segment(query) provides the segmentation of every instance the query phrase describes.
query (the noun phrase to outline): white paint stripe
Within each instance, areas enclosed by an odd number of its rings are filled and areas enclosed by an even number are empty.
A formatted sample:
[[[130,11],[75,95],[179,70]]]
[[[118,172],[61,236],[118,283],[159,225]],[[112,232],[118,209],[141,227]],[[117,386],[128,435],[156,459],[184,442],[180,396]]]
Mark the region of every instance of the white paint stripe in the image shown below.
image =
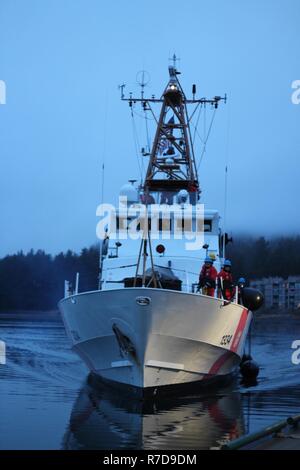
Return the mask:
[[[153,360],[148,360],[146,364],[146,366],[153,367],[165,368],[170,369],[183,370],[184,368],[184,364],[177,363],[165,362]]]

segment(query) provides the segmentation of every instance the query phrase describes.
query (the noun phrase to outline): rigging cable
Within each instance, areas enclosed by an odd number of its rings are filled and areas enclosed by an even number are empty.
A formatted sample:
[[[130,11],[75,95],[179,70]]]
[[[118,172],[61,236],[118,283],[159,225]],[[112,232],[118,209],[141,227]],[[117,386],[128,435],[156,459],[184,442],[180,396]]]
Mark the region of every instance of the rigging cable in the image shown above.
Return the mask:
[[[215,117],[216,113],[216,109],[214,109],[213,115],[211,120],[207,134],[203,142],[197,130],[197,133],[200,139],[203,143],[203,148],[199,161],[197,168],[197,172],[198,171],[206,151],[206,147],[211,131]],[[206,130],[206,122],[204,126],[205,132]],[[206,121],[206,113],[204,114],[205,118],[204,120]]]
[[[148,150],[150,153],[150,140],[149,133],[148,122],[148,118],[146,114],[146,110],[144,110],[145,127],[146,129],[146,138]]]
[[[225,261],[226,255],[225,251],[226,249],[226,242],[225,238],[226,230],[226,226],[227,206],[227,185],[228,175],[228,171],[227,162],[225,165],[225,177],[224,196],[224,213],[223,232],[223,247],[222,254]]]
[[[102,205],[104,201],[104,194],[105,174],[105,168],[106,150],[107,138],[106,140],[107,131],[107,127],[108,105],[107,92],[106,90],[105,99],[104,114],[103,137],[102,157],[101,174],[100,197],[100,204]],[[99,242],[99,261],[98,266],[99,270],[98,275],[98,289],[101,290],[102,284],[102,256],[103,242],[101,239]]]
[[[108,109],[108,100],[107,93],[106,91],[105,98],[104,115],[103,136],[102,158],[101,173],[101,183],[100,200],[102,205],[104,201],[104,193],[105,173],[105,168],[106,152],[107,138],[106,140],[107,133],[107,129]]]
[[[223,234],[223,257],[225,261],[225,251],[226,247],[225,238],[226,229],[227,215],[227,209],[228,187],[228,173],[229,151],[229,145],[230,123],[230,106],[228,106],[227,119],[227,133],[226,138],[225,159],[225,174],[224,195],[224,213]]]
[[[139,144],[137,132],[135,122],[134,115],[132,107],[131,108],[132,125],[133,131],[133,135],[134,143],[136,154],[138,164],[141,180],[142,183],[143,174],[139,158],[139,148],[140,150]]]
[[[136,117],[137,116],[142,119],[146,119],[148,121],[154,121],[158,122],[157,121],[153,115],[153,117],[149,117],[145,116],[134,110],[133,109],[133,113]],[[150,107],[149,110],[151,111]]]
[[[196,135],[198,127],[199,121],[203,107],[203,106],[202,104],[199,108],[199,110],[195,126],[193,126],[194,128],[194,133],[192,143],[194,145]],[[200,138],[200,134],[199,137],[202,143],[203,143],[203,141],[201,137]]]
[[[148,118],[146,114],[146,109],[144,109],[145,126],[146,130],[146,136],[147,148],[147,152],[150,153],[150,140],[149,133],[148,122]],[[142,159],[142,171],[144,175],[144,159]]]

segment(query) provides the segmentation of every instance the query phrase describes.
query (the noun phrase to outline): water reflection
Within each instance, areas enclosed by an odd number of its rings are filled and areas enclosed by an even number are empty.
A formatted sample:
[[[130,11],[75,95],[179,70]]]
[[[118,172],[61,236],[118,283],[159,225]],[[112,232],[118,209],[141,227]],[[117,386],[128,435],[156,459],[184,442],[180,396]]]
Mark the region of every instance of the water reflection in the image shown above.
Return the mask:
[[[68,428],[63,440],[63,448],[68,449],[115,449],[119,448],[144,449],[207,449],[211,447],[218,446],[220,442],[238,437],[244,433],[244,426],[241,399],[240,393],[228,388],[217,395],[202,395],[161,399],[157,401],[138,401],[102,384],[94,384],[90,377],[81,390],[72,411]]]

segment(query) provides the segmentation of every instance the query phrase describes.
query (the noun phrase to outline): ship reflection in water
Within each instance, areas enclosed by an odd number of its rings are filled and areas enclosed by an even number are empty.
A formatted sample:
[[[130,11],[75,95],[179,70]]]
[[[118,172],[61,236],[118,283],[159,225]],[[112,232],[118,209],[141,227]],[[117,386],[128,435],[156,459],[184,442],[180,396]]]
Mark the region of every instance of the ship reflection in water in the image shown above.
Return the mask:
[[[227,389],[217,395],[206,395],[161,398],[157,401],[139,401],[119,393],[118,391],[97,382],[90,376],[87,382],[81,390],[72,411],[68,428],[63,441],[63,448],[68,449],[137,449],[190,449],[194,448],[203,449],[219,446],[222,442],[238,437],[245,432],[240,393]]]

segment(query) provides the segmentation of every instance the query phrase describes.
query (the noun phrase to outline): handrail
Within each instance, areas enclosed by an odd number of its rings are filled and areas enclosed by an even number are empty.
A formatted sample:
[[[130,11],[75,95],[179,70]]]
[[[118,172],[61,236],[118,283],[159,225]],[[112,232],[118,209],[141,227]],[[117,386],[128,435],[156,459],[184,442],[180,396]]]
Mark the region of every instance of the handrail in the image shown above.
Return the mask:
[[[184,269],[176,268],[171,267],[173,273],[180,272],[185,274],[185,283],[182,279],[182,287],[186,287],[185,292],[194,292],[193,287],[196,283],[190,283],[188,279],[187,280],[187,275],[192,275],[198,278],[199,274],[192,271],[188,271]],[[231,303],[238,303],[238,289],[236,285],[234,300],[228,302],[223,296],[223,290],[222,286],[221,289],[217,288],[215,290],[215,298],[220,298],[226,302],[226,305],[229,305]],[[107,275],[108,271],[120,269],[124,269],[138,266],[136,262],[133,264],[126,265],[107,267],[103,268],[103,273]],[[124,281],[122,280],[118,281],[105,279],[103,283],[120,284]],[[154,267],[166,269],[169,267],[155,264]],[[221,297],[219,297],[219,290],[221,293]],[[221,281],[222,284],[222,278]]]
[[[104,270],[106,270],[121,269],[131,267],[136,267],[137,265],[137,263],[133,264],[127,265],[112,267],[108,267],[102,269]]]
[[[266,437],[283,429],[287,426],[290,425],[296,426],[300,421],[300,415],[296,415],[283,420],[278,422],[270,426],[268,426],[258,431],[241,437],[225,444],[221,445],[221,450],[236,450],[246,445],[254,442],[264,437]]]
[[[103,271],[111,270],[122,269],[132,267],[136,267],[137,265],[137,263],[134,264],[118,266],[108,267],[103,268]],[[188,271],[184,269],[171,268],[173,272],[174,271],[177,271],[185,273],[192,274],[196,276],[199,276],[199,273],[191,272],[193,271]],[[154,265],[154,267],[168,268],[168,266]]]

